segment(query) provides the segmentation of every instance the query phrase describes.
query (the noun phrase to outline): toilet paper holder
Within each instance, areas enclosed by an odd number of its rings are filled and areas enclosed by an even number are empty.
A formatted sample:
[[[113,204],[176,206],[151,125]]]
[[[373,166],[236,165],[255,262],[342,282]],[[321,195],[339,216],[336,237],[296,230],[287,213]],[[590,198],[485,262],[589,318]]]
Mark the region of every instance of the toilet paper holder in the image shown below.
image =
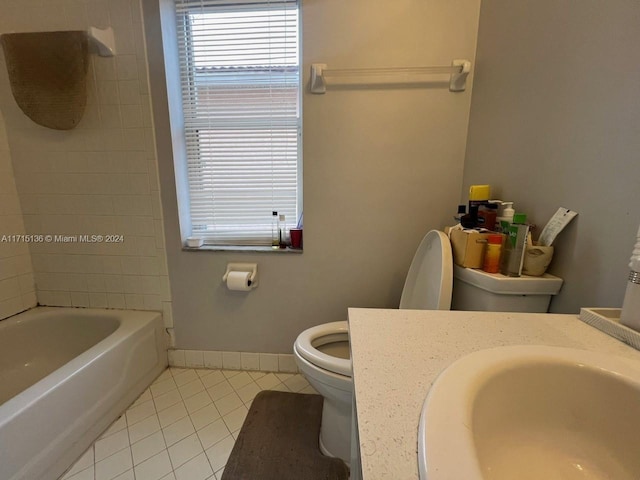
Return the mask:
[[[226,284],[228,276],[230,272],[247,272],[251,273],[249,280],[250,284],[249,285],[252,289],[257,287],[257,268],[258,268],[256,263],[228,263],[226,271],[222,279]]]

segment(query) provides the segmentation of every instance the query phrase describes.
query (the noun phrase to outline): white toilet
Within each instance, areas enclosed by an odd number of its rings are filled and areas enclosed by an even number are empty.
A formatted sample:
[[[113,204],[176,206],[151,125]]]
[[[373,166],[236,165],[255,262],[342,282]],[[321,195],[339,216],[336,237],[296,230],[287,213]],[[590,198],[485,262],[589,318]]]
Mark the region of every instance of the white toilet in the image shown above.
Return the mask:
[[[353,390],[347,321],[339,321],[312,327],[302,332],[295,341],[293,350],[297,365],[309,382],[324,398],[322,421],[319,442],[321,451],[326,455],[341,458],[349,465],[351,454],[352,399]],[[452,253],[449,239],[443,232],[432,230],[424,237],[413,259],[404,286],[399,309],[447,310],[451,308],[454,273]],[[559,291],[563,280],[548,275],[543,282],[532,282],[525,278],[511,278],[488,274],[489,288],[485,287],[484,279],[477,281],[475,275],[471,274],[472,279],[459,279],[465,272],[456,270],[456,284],[466,282],[456,295],[454,308],[483,310],[482,306],[488,306],[493,311],[511,311],[546,312],[551,296]],[[464,302],[464,296],[487,297],[488,301]],[[530,302],[532,296],[537,297],[544,292],[545,301]],[[492,282],[501,277],[499,284],[507,287],[494,288]]]

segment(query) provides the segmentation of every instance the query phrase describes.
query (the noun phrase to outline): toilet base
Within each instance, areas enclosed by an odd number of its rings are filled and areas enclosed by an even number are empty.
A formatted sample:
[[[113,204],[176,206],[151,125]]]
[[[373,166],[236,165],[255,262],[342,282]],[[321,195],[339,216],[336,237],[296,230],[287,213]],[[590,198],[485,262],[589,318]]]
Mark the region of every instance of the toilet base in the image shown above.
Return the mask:
[[[352,410],[350,404],[344,405],[345,402],[336,402],[324,397],[322,417],[319,439],[319,447],[323,454],[327,456],[341,458],[349,467],[351,456],[351,436]]]

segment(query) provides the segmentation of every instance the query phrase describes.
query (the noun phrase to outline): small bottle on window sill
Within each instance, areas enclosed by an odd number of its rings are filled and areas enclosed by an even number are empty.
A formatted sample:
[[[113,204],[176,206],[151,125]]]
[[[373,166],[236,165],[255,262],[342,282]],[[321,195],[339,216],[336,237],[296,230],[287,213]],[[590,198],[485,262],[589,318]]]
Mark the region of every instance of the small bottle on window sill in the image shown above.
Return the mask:
[[[280,215],[279,218],[279,226],[278,230],[279,234],[279,248],[282,249],[286,248],[287,244],[286,243],[286,226],[285,215]]]
[[[278,219],[278,211],[272,211],[272,248],[279,248],[280,242],[280,237],[279,239],[280,231],[280,227]]]

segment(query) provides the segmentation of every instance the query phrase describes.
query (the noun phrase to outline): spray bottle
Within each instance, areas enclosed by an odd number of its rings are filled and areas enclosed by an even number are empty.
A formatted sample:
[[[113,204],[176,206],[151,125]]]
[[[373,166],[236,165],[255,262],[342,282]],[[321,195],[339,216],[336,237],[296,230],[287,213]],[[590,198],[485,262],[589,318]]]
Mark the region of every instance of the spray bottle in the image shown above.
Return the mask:
[[[637,331],[640,331],[640,228],[639,228],[634,249],[629,263],[630,271],[621,313],[620,322],[624,325]]]

